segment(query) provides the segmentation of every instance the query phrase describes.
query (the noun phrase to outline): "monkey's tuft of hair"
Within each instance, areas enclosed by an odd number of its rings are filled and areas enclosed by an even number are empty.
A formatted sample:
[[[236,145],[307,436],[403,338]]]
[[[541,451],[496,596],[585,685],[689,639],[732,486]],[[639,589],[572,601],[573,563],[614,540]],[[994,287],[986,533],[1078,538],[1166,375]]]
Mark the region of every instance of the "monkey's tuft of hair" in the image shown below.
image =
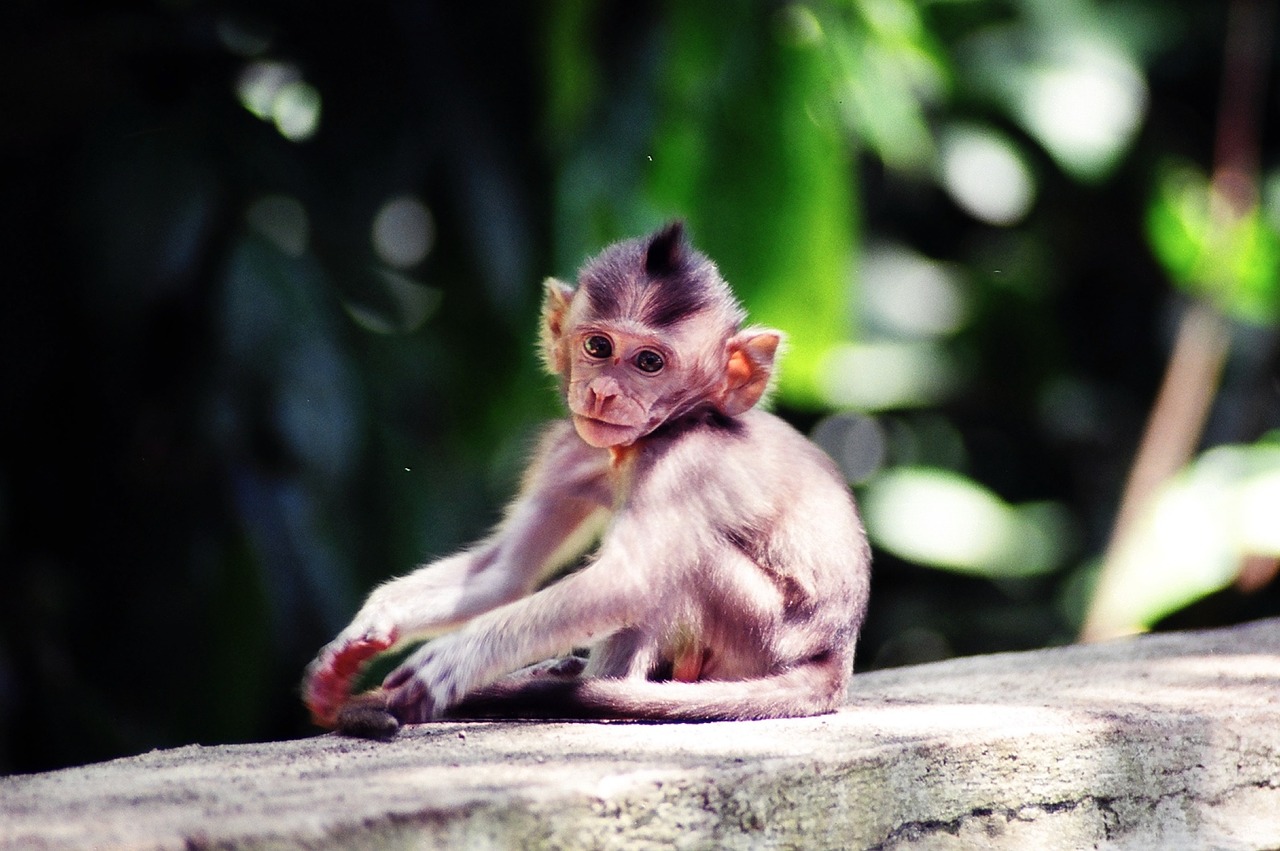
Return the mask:
[[[710,309],[723,316],[726,324],[739,325],[745,316],[714,264],[689,244],[683,221],[675,220],[649,236],[615,243],[587,262],[579,272],[579,288],[584,291],[594,315],[606,319],[628,319],[665,330],[695,314]]]
[[[662,277],[681,271],[687,261],[688,244],[686,240],[684,222],[678,219],[669,223],[650,238],[646,251],[644,267],[646,274],[652,277]]]
[[[386,741],[395,737],[401,726],[399,720],[389,711],[384,694],[375,692],[367,695],[358,695],[338,710],[336,718],[336,730],[342,735],[352,737]]]

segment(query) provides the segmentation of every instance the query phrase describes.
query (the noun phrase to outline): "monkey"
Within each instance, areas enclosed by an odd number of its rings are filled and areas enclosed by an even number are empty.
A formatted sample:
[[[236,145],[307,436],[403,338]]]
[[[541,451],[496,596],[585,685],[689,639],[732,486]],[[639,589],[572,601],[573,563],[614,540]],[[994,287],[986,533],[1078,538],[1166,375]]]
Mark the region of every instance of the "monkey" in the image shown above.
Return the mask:
[[[712,261],[691,245],[678,219],[648,236],[611,244],[580,268],[576,287],[552,278],[546,282],[538,347],[547,371],[558,380],[569,418],[551,425],[536,449],[517,496],[494,532],[478,544],[381,585],[307,669],[303,691],[314,722],[350,735],[389,739],[402,725],[450,717],[621,719],[685,722],[807,716],[835,711],[843,699],[868,601],[871,555],[850,489],[827,456],[784,420],[757,407],[770,388],[783,335],[774,329],[744,325],[747,315]],[[373,691],[352,697],[349,691],[370,658],[424,635],[435,637],[413,651]],[[544,583],[599,542],[582,568]],[[589,656],[563,655],[588,646]]]

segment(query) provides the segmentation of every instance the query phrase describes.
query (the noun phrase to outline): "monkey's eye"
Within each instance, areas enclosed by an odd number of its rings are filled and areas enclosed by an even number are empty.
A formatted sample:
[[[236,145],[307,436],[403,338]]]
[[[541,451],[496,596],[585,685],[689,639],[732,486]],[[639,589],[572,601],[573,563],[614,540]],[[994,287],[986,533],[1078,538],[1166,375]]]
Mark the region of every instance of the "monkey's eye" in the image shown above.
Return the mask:
[[[646,373],[655,373],[661,370],[665,364],[663,357],[657,352],[650,350],[643,350],[635,356],[634,361],[637,368]]]
[[[604,359],[610,357],[613,351],[612,343],[608,338],[601,335],[593,335],[586,338],[583,345],[583,349],[590,357],[598,359]]]

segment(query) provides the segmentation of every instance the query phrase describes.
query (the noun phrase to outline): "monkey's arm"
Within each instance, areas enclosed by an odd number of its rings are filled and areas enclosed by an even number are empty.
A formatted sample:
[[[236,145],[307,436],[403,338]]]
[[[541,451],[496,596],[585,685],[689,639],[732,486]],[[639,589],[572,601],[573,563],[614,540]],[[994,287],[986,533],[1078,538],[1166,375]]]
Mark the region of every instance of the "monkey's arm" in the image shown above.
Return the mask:
[[[438,561],[375,589],[349,625],[321,651],[308,668],[304,682],[304,697],[316,723],[332,727],[338,707],[346,700],[358,672],[370,658],[406,639],[446,631],[529,592],[545,574],[585,550],[594,536],[595,518],[603,516],[602,490],[596,481],[605,469],[598,453],[588,451],[572,434],[560,430],[544,451],[544,460],[553,462],[558,477],[542,473],[553,464],[543,463],[530,472],[526,486],[495,533],[474,548]]]
[[[611,528],[609,538],[594,563],[546,588],[475,618],[458,631],[439,637],[416,651],[384,681],[387,705],[400,720],[409,723],[434,719],[471,691],[521,667],[598,640],[626,626],[645,620],[655,600],[679,606],[680,584],[670,571],[655,570],[652,566],[676,564],[679,546],[650,523],[630,523],[625,520]]]

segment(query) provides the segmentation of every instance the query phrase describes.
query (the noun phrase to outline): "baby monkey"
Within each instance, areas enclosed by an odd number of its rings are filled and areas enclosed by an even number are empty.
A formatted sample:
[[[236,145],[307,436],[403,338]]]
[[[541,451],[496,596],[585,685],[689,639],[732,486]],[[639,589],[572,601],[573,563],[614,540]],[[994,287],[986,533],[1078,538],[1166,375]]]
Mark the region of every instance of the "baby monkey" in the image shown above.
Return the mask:
[[[826,455],[781,420],[755,408],[769,386],[782,335],[775,330],[742,326],[746,315],[711,261],[688,245],[682,224],[676,221],[649,237],[612,244],[581,269],[577,289],[553,279],[546,283],[540,345],[548,371],[560,378],[570,417],[547,432],[501,525],[483,542],[376,588],[354,619],[308,666],[304,697],[316,723],[351,734],[385,739],[405,724],[447,717],[604,718],[688,721],[774,718],[830,713],[843,701],[868,597],[870,553],[848,488]],[[350,696],[358,671],[371,657],[405,641],[433,635],[371,693]],[[599,547],[587,566],[539,590],[539,585],[599,539]],[[558,655],[590,646],[589,659]]]

